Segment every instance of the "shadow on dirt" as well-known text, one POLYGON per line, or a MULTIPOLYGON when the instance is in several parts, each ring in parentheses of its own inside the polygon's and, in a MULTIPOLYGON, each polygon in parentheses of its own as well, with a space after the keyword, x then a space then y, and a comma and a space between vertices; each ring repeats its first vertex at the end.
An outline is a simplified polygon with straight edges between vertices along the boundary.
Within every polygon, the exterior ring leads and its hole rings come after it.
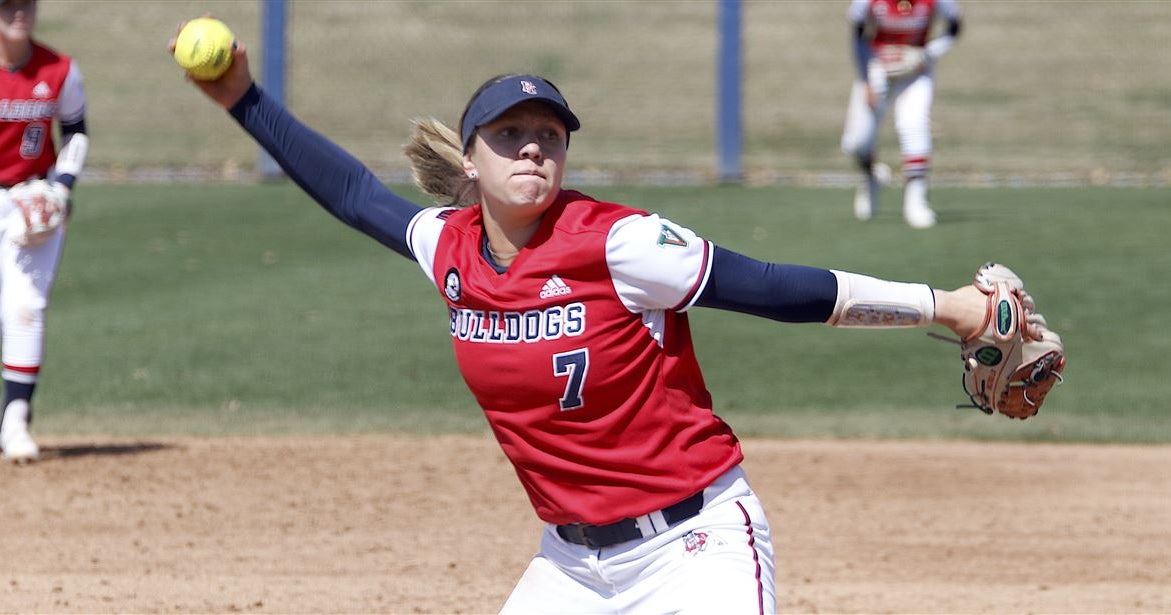
POLYGON ((136 442, 123 444, 86 444, 44 447, 41 451, 41 460, 46 461, 56 459, 134 455, 179 448, 177 445, 152 442, 136 442))

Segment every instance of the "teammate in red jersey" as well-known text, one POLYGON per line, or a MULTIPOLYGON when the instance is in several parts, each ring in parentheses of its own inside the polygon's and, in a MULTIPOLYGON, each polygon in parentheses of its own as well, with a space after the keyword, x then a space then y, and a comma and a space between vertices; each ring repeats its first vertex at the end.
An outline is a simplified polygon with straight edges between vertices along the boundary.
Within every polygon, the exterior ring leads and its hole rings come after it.
POLYGON ((536 75, 506 75, 488 80, 470 99, 456 132, 433 120, 420 121, 407 149, 419 186, 451 206, 421 208, 391 192, 358 160, 304 125, 251 81, 245 46, 239 44, 230 70, 217 82, 192 82, 227 111, 281 166, 290 177, 332 215, 420 265, 446 307, 450 333, 460 371, 545 526, 539 551, 502 608, 504 613, 622 613, 631 612, 772 613, 776 605, 772 536, 764 512, 740 465, 742 454, 736 435, 715 414, 692 347, 687 312, 696 306, 733 310, 789 322, 820 322, 843 327, 905 327, 941 324, 964 336, 982 325, 986 297, 970 285, 950 292, 839 271, 757 261, 711 244, 680 224, 638 209, 600 201, 562 187, 570 135, 581 124, 555 86, 536 75))
POLYGON ((854 38, 857 75, 852 89, 841 144, 843 151, 854 157, 863 174, 855 194, 854 207, 856 218, 869 220, 878 205, 879 190, 888 169, 875 160, 877 131, 887 109, 893 106, 905 182, 903 215, 907 224, 915 228, 928 228, 936 224, 936 217, 928 202, 928 180, 933 149, 930 116, 934 93, 934 65, 952 47, 961 30, 961 13, 954 0, 853 0, 848 10, 854 38), (947 21, 947 32, 928 41, 932 25, 938 17, 947 21))
POLYGON ((1 0, 0 5, 0 223, 0 318, 4 388, 3 417, 0 423, 0 446, 4 459, 20 462, 35 460, 40 451, 28 431, 32 397, 44 355, 45 312, 63 246, 70 193, 84 165, 88 144, 85 126, 86 102, 81 74, 74 60, 37 42, 33 36, 37 13, 37 0, 1 0), (61 146, 58 151, 52 134, 55 119, 60 125, 61 146), (38 179, 47 181, 21 184, 38 179))

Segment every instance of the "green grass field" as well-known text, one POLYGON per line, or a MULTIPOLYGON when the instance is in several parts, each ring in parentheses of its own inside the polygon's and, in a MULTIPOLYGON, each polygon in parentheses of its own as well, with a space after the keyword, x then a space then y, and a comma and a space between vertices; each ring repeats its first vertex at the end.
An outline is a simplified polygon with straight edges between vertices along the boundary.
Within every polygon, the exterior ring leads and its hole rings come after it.
MULTIPOLYGON (((81 190, 49 316, 48 356, 37 398, 37 432, 44 434, 210 434, 351 433, 393 430, 432 432, 482 430, 485 425, 454 367, 441 300, 415 265, 335 221, 289 184, 269 185, 86 185, 81 190)), ((1015 267, 1066 344, 1070 357, 1066 384, 1052 392, 1040 417, 1023 423, 952 408, 964 398, 956 349, 928 338, 923 331, 842 331, 819 325, 787 325, 736 314, 697 309, 692 316, 698 352, 718 410, 743 435, 1012 438, 1059 440, 1171 442, 1166 361, 1171 344, 1164 322, 1170 291, 1171 254, 1162 242, 1171 231, 1171 189, 938 189, 932 194, 942 222, 932 231, 916 232, 903 225, 893 204, 866 225, 852 219, 847 190, 742 187, 678 188, 610 187, 589 190, 595 196, 658 211, 723 245, 759 258, 845 269, 946 287, 961 286, 982 261, 997 260, 1015 267)))

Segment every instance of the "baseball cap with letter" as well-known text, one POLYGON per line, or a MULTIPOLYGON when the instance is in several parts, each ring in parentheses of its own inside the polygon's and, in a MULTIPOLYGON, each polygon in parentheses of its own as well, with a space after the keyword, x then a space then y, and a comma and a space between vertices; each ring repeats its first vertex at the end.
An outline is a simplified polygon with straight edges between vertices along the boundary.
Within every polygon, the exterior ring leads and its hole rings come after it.
POLYGON ((463 149, 467 151, 475 131, 483 125, 491 122, 518 104, 533 100, 540 101, 548 104, 565 125, 567 133, 580 129, 580 122, 556 87, 550 82, 542 78, 530 75, 510 75, 483 88, 474 96, 463 115, 460 125, 463 149))

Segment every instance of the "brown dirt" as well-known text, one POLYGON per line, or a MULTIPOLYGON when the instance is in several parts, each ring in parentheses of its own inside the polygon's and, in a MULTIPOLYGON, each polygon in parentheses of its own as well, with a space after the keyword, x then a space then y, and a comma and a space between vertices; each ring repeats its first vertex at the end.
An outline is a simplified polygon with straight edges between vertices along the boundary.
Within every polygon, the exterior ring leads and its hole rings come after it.
MULTIPOLYGON (((539 527, 510 468, 490 438, 380 436, 312 439, 190 439, 92 440, 43 438, 44 460, 29 467, 0 467, 0 612, 136 612, 293 613, 342 612, 496 612, 537 546, 539 527)), ((994 444, 990 443, 748 440, 746 467, 770 514, 778 556, 779 609, 783 612, 1142 613, 1171 612, 1171 447, 994 444)))

